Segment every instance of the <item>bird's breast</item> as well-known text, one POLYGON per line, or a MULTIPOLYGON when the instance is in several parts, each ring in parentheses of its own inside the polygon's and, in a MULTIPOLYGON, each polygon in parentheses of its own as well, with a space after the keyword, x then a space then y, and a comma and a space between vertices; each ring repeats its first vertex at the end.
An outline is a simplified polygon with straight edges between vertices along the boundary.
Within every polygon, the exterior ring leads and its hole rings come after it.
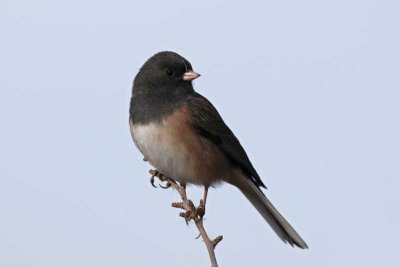
POLYGON ((204 185, 205 184, 213 184, 224 178, 225 173, 228 168, 229 163, 225 156, 216 145, 209 140, 199 135, 190 124, 190 117, 187 108, 183 107, 173 113, 159 122, 152 122, 145 124, 133 124, 130 121, 130 127, 133 140, 146 159, 158 170, 168 176, 181 182, 204 185))

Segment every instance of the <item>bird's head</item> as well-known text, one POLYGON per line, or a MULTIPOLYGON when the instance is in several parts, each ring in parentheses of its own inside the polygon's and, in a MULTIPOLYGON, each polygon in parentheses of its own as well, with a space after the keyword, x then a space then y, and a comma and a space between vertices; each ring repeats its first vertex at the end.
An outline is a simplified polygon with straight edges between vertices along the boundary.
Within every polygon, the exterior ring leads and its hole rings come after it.
POLYGON ((185 58, 174 52, 164 51, 156 54, 147 60, 141 68, 134 81, 134 87, 142 87, 143 86, 149 89, 153 88, 157 90, 161 90, 165 88, 173 89, 178 87, 190 85, 192 81, 201 75, 195 72, 194 72, 190 63, 185 58))

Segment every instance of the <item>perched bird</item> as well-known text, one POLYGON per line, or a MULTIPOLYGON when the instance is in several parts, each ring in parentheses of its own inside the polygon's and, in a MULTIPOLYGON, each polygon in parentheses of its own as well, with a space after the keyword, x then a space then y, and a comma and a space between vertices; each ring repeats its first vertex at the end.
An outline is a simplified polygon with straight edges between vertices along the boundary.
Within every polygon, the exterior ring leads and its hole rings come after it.
POLYGON ((156 54, 146 61, 134 79, 129 112, 130 116, 129 121, 131 134, 135 144, 146 160, 160 172, 181 183, 200 185, 204 186, 204 204, 206 201, 208 188, 213 185, 224 182, 234 185, 243 193, 283 241, 301 248, 308 248, 306 243, 270 202, 260 188, 265 186, 249 159, 239 141, 223 120, 214 106, 204 97, 196 92, 193 87, 192 81, 200 76, 193 69, 189 62, 177 53, 165 51, 156 54))

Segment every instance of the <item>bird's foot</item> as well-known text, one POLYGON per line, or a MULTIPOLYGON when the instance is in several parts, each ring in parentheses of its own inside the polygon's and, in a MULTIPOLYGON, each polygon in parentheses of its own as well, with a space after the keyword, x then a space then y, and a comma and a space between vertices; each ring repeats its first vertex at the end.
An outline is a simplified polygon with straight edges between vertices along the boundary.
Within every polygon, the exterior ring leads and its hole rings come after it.
POLYGON ((200 219, 204 219, 203 218, 205 214, 205 210, 206 208, 203 200, 200 200, 200 204, 199 205, 196 209, 198 215, 200 219))
POLYGON ((166 182, 165 186, 159 185, 163 188, 167 188, 171 187, 177 191, 180 195, 182 200, 183 201, 179 202, 172 203, 172 207, 184 210, 178 214, 184 218, 187 225, 188 225, 189 221, 193 220, 199 230, 199 235, 196 239, 202 236, 204 241, 207 242, 215 249, 215 248, 220 241, 222 241, 223 237, 219 236, 212 240, 209 239, 204 229, 203 224, 203 218, 205 214, 206 208, 206 203, 208 190, 209 186, 205 186, 204 194, 203 199, 201 199, 198 207, 196 207, 191 200, 187 198, 186 191, 186 184, 177 182, 173 179, 156 170, 150 170, 151 177, 150 180, 151 184, 155 187, 154 182, 154 178, 156 177, 162 182, 166 182))
POLYGON ((151 185, 156 188, 158 187, 154 184, 155 180, 155 176, 156 177, 162 182, 166 182, 165 186, 160 184, 160 187, 164 189, 170 188, 171 186, 170 182, 168 180, 170 179, 162 173, 156 170, 150 170, 149 173, 151 174, 150 181, 151 185))
POLYGON ((198 207, 197 206, 197 211, 199 215, 199 216, 202 220, 204 216, 206 211, 206 205, 207 197, 208 193, 209 185, 205 185, 204 190, 204 194, 203 199, 200 200, 200 203, 198 207))
MULTIPOLYGON (((186 211, 180 213, 181 217, 185 218, 186 224, 191 220, 202 220, 205 214, 205 206, 206 192, 204 198, 205 199, 200 200, 200 204, 197 208, 190 199, 185 202, 172 203, 172 207, 179 208, 186 211)), ((161 188, 165 189, 173 187, 179 191, 184 192, 186 198, 186 183, 178 183, 157 170, 149 170, 150 175, 151 173, 150 182, 154 188, 158 187, 154 184, 155 182, 155 176, 162 182, 166 184, 164 185, 159 184, 161 188)))
POLYGON ((184 218, 187 224, 191 220, 197 221, 198 220, 202 220, 205 214, 205 208, 203 200, 200 200, 200 204, 197 208, 190 199, 189 201, 188 199, 187 206, 186 206, 184 202, 178 202, 172 203, 172 207, 177 208, 179 208, 185 210, 185 212, 181 212, 179 215, 184 218))
POLYGON ((198 212, 198 208, 196 208, 191 200, 187 200, 187 202, 180 202, 172 203, 172 207, 177 208, 179 208, 185 210, 185 211, 180 213, 179 215, 185 219, 187 225, 190 220, 194 220, 195 221, 201 219, 201 218, 198 212))

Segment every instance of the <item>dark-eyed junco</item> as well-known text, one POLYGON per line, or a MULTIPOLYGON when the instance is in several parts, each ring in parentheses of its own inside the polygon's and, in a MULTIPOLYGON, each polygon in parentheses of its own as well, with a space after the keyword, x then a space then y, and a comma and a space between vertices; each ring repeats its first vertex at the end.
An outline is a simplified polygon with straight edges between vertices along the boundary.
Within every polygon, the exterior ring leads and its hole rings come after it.
POLYGON ((191 65, 185 58, 174 52, 159 52, 146 61, 134 79, 130 109, 130 130, 134 142, 143 155, 145 159, 159 171, 181 183, 201 185, 205 188, 205 202, 207 194, 208 187, 223 182, 229 183, 237 187, 253 205, 283 241, 301 248, 307 248, 307 244, 269 201, 260 188, 265 186, 254 168, 241 144, 223 120, 216 109, 207 99, 196 92, 192 85, 192 81, 201 75, 194 72, 191 65))

